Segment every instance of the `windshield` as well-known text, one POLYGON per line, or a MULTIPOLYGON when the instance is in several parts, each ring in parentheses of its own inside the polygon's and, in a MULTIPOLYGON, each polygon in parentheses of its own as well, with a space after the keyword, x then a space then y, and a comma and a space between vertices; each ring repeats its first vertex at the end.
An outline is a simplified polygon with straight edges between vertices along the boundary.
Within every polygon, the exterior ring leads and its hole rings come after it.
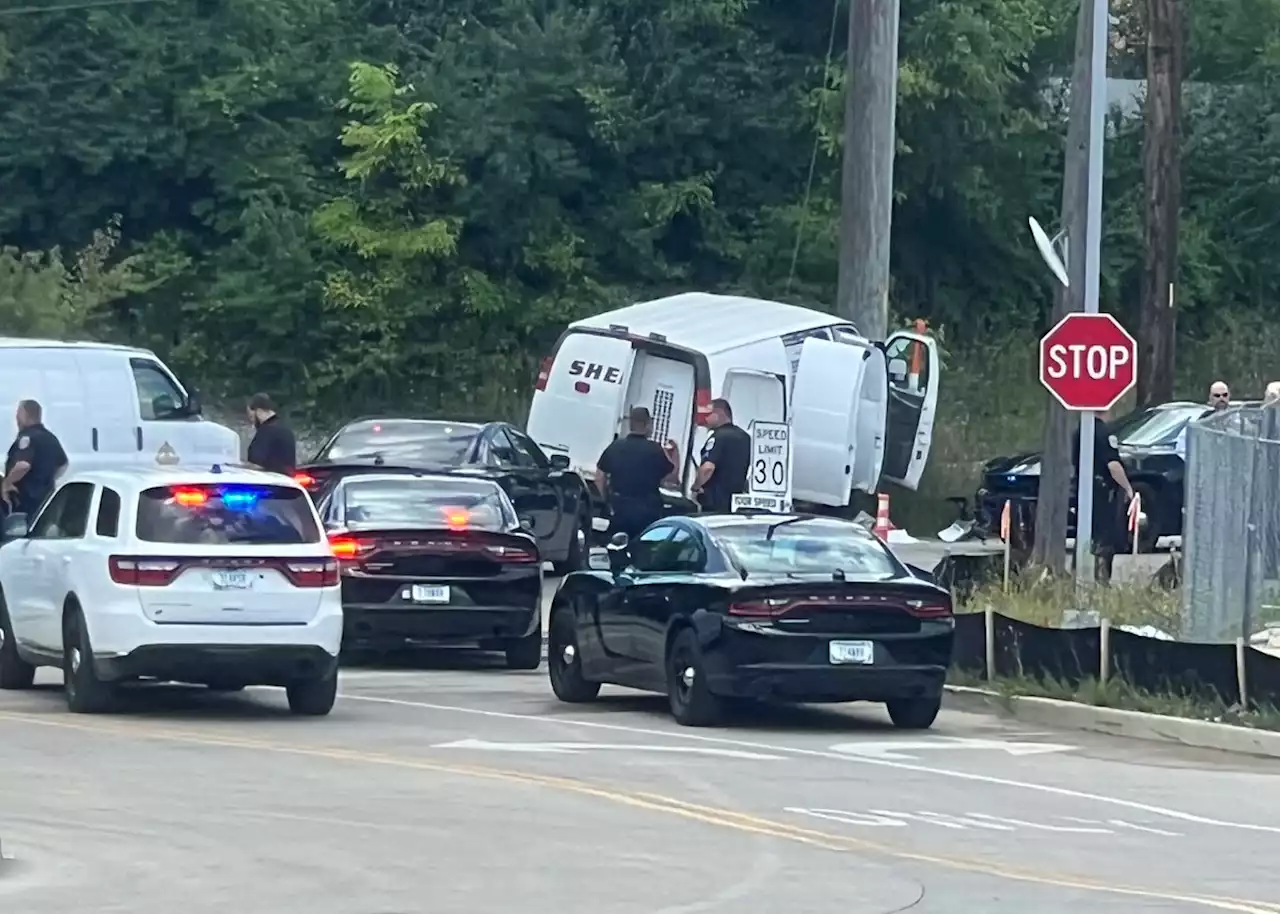
POLYGON ((902 573, 899 565, 878 542, 868 540, 862 530, 844 522, 816 518, 780 524, 775 520, 721 526, 714 529, 717 540, 748 573, 767 573, 828 574, 838 569, 849 575, 896 577, 902 573), (771 526, 775 529, 771 538, 769 534, 771 526))
POLYGON ((1120 444, 1132 447, 1145 447, 1175 443, 1180 432, 1188 422, 1201 416, 1207 411, 1205 407, 1190 404, 1190 406, 1147 410, 1132 414, 1116 423, 1113 433, 1120 444))
POLYGON ((505 531, 517 525, 513 509, 501 489, 493 483, 462 480, 437 480, 407 478, 391 480, 363 480, 347 482, 343 492, 345 518, 349 527, 364 529, 471 529, 489 531, 505 531))
POLYGON ((136 530, 137 537, 145 542, 193 545, 294 545, 320 542, 320 531, 309 499, 303 491, 287 487, 252 485, 184 485, 152 488, 142 492, 139 503, 136 530))
POLYGON ((371 459, 378 455, 389 463, 406 462, 416 465, 456 465, 463 462, 471 445, 479 431, 479 427, 467 424, 421 421, 359 422, 341 431, 329 447, 318 456, 318 460, 371 459))

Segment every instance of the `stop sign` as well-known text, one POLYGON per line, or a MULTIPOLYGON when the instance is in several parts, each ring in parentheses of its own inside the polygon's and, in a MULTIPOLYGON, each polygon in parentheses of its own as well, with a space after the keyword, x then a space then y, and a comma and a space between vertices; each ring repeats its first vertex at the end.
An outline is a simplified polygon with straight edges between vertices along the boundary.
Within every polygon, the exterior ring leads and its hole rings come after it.
POLYGON ((1072 313, 1063 318, 1040 340, 1040 381, 1066 409, 1076 411, 1106 411, 1136 384, 1137 343, 1112 315, 1101 313, 1072 313))

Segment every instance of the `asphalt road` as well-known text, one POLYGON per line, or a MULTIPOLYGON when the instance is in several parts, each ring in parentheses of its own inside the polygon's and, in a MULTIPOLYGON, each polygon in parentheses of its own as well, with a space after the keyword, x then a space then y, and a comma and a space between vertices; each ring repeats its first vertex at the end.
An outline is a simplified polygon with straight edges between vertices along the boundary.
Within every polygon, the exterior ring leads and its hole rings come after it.
POLYGON ((344 673, 341 702, 328 719, 292 719, 274 689, 227 696, 173 686, 137 690, 117 716, 70 716, 55 686, 29 693, 0 693, 0 873, 0 910, 60 914, 72 905, 95 912, 301 914, 560 914, 689 914, 718 911, 802 914, 957 914, 1228 911, 1280 914, 1280 767, 1273 761, 1166 748, 1075 733, 1033 732, 987 717, 947 712, 927 735, 895 733, 877 706, 763 711, 718 730, 681 729, 669 720, 663 701, 607 688, 595 705, 572 707, 555 702, 542 672, 510 673, 493 658, 444 651, 415 658, 415 668, 356 669, 344 673))

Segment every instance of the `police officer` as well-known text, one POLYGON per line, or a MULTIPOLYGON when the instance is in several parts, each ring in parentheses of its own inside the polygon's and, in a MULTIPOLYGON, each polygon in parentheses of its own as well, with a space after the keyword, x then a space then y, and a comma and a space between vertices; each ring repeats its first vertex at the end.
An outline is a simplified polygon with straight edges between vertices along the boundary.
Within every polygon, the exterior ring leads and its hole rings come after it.
POLYGON ((733 424, 732 410, 726 399, 711 400, 711 410, 707 423, 711 431, 701 453, 701 463, 698 470, 693 490, 704 512, 727 513, 732 510, 732 495, 747 492, 747 480, 751 458, 751 439, 747 432, 733 424))
MULTIPOLYGON (((1094 503, 1092 525, 1092 541, 1095 558, 1095 577, 1100 584, 1110 583, 1115 555, 1126 548, 1128 536, 1127 510, 1134 493, 1118 452, 1118 443, 1101 417, 1095 414, 1094 451, 1094 503)), ((1076 474, 1079 479, 1079 450, 1080 432, 1078 428, 1074 435, 1072 451, 1076 474)))
POLYGON ((670 440, 662 447, 649 438, 652 426, 650 412, 644 407, 634 407, 628 415, 629 434, 613 441, 605 450, 597 463, 596 478, 597 486, 609 504, 612 518, 608 536, 621 532, 634 539, 650 524, 662 516, 664 507, 659 488, 665 482, 674 484, 679 458, 676 444, 670 440))
POLYGON ((3 479, 0 483, 0 501, 4 501, 9 512, 33 515, 52 492, 56 481, 67 468, 68 458, 57 437, 42 425, 42 406, 36 400, 21 400, 16 409, 17 436, 8 451, 3 479))
POLYGON ((267 394, 259 393, 250 398, 247 409, 248 416, 256 430, 247 450, 247 462, 267 471, 291 475, 297 467, 296 441, 293 433, 277 414, 275 403, 267 394))

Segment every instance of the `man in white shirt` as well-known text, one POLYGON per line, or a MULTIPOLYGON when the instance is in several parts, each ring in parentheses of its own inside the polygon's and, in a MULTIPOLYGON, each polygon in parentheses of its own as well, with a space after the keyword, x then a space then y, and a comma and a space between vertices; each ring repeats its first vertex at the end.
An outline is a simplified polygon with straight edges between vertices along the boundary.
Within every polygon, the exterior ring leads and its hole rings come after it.
MULTIPOLYGON (((1216 411, 1226 410, 1230 405, 1230 394, 1228 386, 1225 381, 1216 381, 1209 387, 1209 396, 1207 406, 1216 411)), ((1186 447, 1189 422, 1179 433, 1175 446, 1176 453, 1186 462, 1186 447)), ((1280 384, 1277 388, 1277 395, 1280 396, 1280 384)))

